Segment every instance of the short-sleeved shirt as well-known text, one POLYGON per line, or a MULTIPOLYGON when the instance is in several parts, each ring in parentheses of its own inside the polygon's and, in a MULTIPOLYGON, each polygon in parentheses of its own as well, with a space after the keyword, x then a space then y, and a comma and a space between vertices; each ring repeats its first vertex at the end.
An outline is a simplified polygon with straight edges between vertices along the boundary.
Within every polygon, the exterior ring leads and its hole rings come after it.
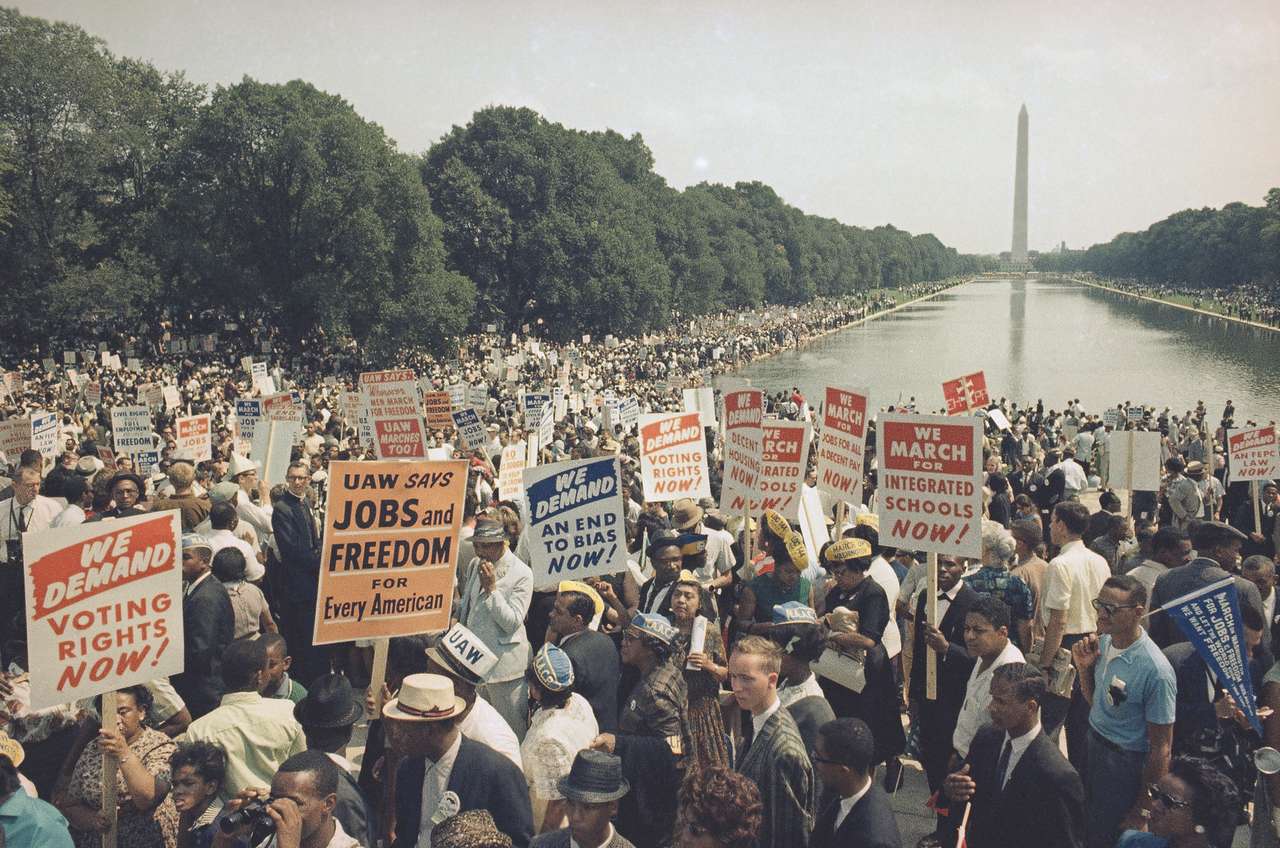
POLYGON ((29 796, 19 788, 0 807, 0 829, 4 835, 6 848, 72 848, 73 841, 68 829, 68 823, 61 813, 49 803, 29 796))
POLYGON ((1073 540, 1062 546, 1059 554, 1050 561, 1046 574, 1044 595, 1041 606, 1043 623, 1047 626, 1053 609, 1066 611, 1064 634, 1076 634, 1092 632, 1096 626, 1096 616, 1091 603, 1097 596, 1103 584, 1112 574, 1105 559, 1089 549, 1079 540, 1073 540))
POLYGON ((1094 666, 1095 687, 1089 718, 1091 727, 1106 739, 1128 751, 1145 752, 1149 749, 1147 724, 1174 725, 1176 698, 1176 675, 1164 654, 1144 630, 1137 641, 1124 650, 1113 651, 1111 635, 1103 635, 1100 640, 1100 654, 1094 666))

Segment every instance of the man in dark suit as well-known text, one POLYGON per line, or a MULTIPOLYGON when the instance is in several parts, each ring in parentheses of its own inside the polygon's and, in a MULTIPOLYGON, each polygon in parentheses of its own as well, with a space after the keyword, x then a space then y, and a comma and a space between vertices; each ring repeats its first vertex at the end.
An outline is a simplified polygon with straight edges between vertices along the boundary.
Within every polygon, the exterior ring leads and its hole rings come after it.
POLYGON ((234 612, 226 588, 210 573, 211 546, 202 535, 185 534, 182 541, 182 567, 185 586, 183 608, 185 670, 171 679, 172 684, 185 703, 193 719, 198 719, 218 707, 225 689, 221 671, 222 655, 234 639, 234 612))
POLYGON ((910 696, 919 725, 919 739, 924 767, 931 792, 939 788, 947 773, 953 752, 952 737, 965 696, 967 684, 974 662, 967 652, 964 633, 966 615, 979 596, 962 581, 964 565, 955 557, 940 555, 938 559, 939 623, 936 627, 926 620, 927 589, 917 604, 913 662, 911 671, 910 696), (926 653, 933 650, 937 657, 937 699, 926 698, 926 653))
POLYGON ((824 724, 819 730, 813 758, 815 770, 824 788, 833 795, 819 814, 810 842, 810 848, 901 848, 901 839, 889 798, 872 777, 875 766, 875 741, 867 725, 858 718, 839 718, 824 724))
POLYGON ((324 650, 312 645, 315 607, 317 603, 321 540, 314 516, 306 498, 310 488, 310 470, 306 462, 296 462, 289 466, 286 473, 287 490, 274 505, 272 516, 272 532, 280 554, 283 597, 277 599, 282 607, 281 629, 291 650, 294 675, 301 680, 313 680, 328 671, 324 650))
POLYGON ((397 768, 395 786, 396 833, 393 848, 415 848, 427 807, 426 823, 431 826, 459 812, 484 808, 493 814, 496 826, 513 841, 514 848, 527 848, 534 832, 528 787, 523 774, 511 761, 494 750, 462 735, 458 725, 467 703, 455 694, 451 679, 436 674, 411 674, 405 678, 397 696, 383 707, 389 745, 426 753, 406 757, 397 768), (433 779, 424 783, 429 762, 433 779))
POLYGON ((617 728, 617 697, 620 666, 618 651, 610 637, 589 628, 597 613, 603 613, 603 601, 597 604, 598 594, 586 584, 563 581, 549 618, 548 638, 570 657, 574 672, 574 691, 589 702, 601 732, 614 732, 617 728))
MULTIPOLYGON (((1168 570, 1157 578, 1150 596, 1148 608, 1158 609, 1166 605, 1169 601, 1228 577, 1234 577, 1241 605, 1252 606, 1261 613, 1264 607, 1257 586, 1239 575, 1241 545, 1248 537, 1235 528, 1223 523, 1211 521, 1199 521, 1192 524, 1190 534, 1197 556, 1187 564, 1168 570)), ((1156 615, 1150 619, 1150 637, 1162 648, 1187 640, 1171 615, 1156 615)))
POLYGON ((966 801, 971 807, 965 839, 967 848, 1003 848, 1016 845, 1034 845, 1038 848, 1082 848, 1084 825, 1084 791, 1079 775, 1041 729, 1039 715, 1047 684, 1039 669, 1019 662, 998 667, 993 673, 989 711, 992 721, 977 732, 962 768, 946 777, 943 790, 951 800, 953 816, 961 811, 966 801))

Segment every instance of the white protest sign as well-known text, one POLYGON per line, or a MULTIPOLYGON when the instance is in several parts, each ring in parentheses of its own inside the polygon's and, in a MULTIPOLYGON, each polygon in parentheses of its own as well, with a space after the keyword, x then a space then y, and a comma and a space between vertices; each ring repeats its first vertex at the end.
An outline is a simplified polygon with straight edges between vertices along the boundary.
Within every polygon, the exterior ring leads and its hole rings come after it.
POLYGON ((1000 408, 993 408, 988 411, 988 418, 1001 430, 1011 430, 1011 425, 1005 413, 1000 408))
POLYGON ((612 574, 626 569, 624 510, 617 457, 611 456, 565 462, 525 469, 523 475, 529 506, 529 537, 534 590, 554 588, 560 580, 612 574))
POLYGON ((69 365, 74 365, 76 362, 76 352, 69 350, 63 350, 63 363, 69 365))
POLYGON ((817 489, 854 505, 861 503, 867 429, 868 390, 861 388, 847 388, 828 386, 825 390, 817 459, 817 489))
POLYGON ((162 392, 165 410, 171 412, 179 410, 181 405, 180 393, 176 385, 165 384, 162 388, 162 392))
POLYGON ((797 523, 800 519, 800 498, 808 462, 811 427, 808 423, 767 419, 763 425, 763 449, 759 493, 753 501, 752 514, 757 514, 765 509, 774 509, 790 522, 797 523))
POLYGON ((687 497, 696 499, 710 496, 710 484, 707 468, 706 443, 700 414, 695 412, 642 415, 640 421, 641 465, 644 498, 653 501, 668 501, 687 497))
POLYGON ((1110 426, 1114 429, 1119 427, 1124 413, 1120 409, 1114 408, 1108 408, 1103 410, 1103 419, 1104 425, 1110 426))
POLYGON ((764 436, 762 426, 764 410, 763 392, 756 389, 744 389, 724 394, 725 426, 723 451, 724 457, 723 475, 719 507, 726 512, 737 515, 752 507, 760 492, 761 457, 764 436))
POLYGON ((193 416, 178 418, 176 422, 176 446, 173 454, 174 458, 185 458, 197 463, 210 460, 212 456, 211 416, 207 413, 193 416))
POLYGON ((417 380, 412 369, 389 370, 360 374, 360 384, 365 394, 371 419, 376 451, 379 459, 426 459, 426 436, 418 394, 417 380))
POLYGON ((1278 450, 1276 429, 1274 425, 1253 429, 1228 429, 1227 440, 1231 481, 1272 480, 1280 473, 1280 450, 1278 450))
POLYGON ((32 708, 40 710, 183 672, 184 655, 180 545, 181 523, 178 511, 172 510, 24 534, 28 653, 32 708))
POLYGON ((56 361, 52 358, 43 358, 42 363, 43 369, 48 373, 52 373, 56 368, 56 361))
POLYGON ((266 387, 268 381, 273 379, 268 376, 267 362, 257 362, 250 360, 250 367, 251 383, 252 387, 259 390, 261 394, 266 394, 274 392, 274 384, 269 391, 266 387))
POLYGON ((260 444, 266 443, 262 454, 254 457, 261 466, 260 476, 269 485, 285 483, 288 464, 291 460, 292 448, 303 430, 297 421, 265 421, 259 424, 256 441, 260 444))
POLYGON ((640 416, 640 406, 638 401, 634 398, 627 398, 619 405, 619 411, 622 425, 624 432, 628 433, 638 424, 640 416))
POLYGON ((84 396, 86 404, 91 407, 97 407, 102 401, 102 387, 100 382, 96 381, 92 381, 85 384, 84 389, 84 396))
POLYGON ((29 416, 13 416, 0 422, 0 450, 12 463, 17 460, 22 451, 30 449, 31 445, 31 420, 29 416))
POLYGON ((1109 484, 1117 488, 1144 491, 1156 491, 1160 488, 1161 468, 1160 434, 1156 432, 1129 430, 1111 434, 1108 443, 1111 456, 1109 467, 1109 484))
POLYGON ((552 404, 552 394, 545 392, 524 392, 521 399, 526 431, 536 429, 541 423, 541 411, 544 405, 552 404))
POLYGON ((686 412, 696 411, 701 413, 703 425, 707 427, 713 427, 717 425, 717 420, 714 390, 710 387, 682 389, 684 408, 686 412))
POLYGON ((464 443, 469 450, 482 450, 486 443, 486 430, 476 411, 470 408, 466 408, 450 413, 454 427, 462 437, 464 443))
POLYGON ((263 419, 261 399, 254 399, 240 398, 235 401, 235 435, 236 451, 243 455, 250 455, 256 431, 263 419))
POLYGON ((527 447, 525 441, 519 441, 504 446, 501 455, 499 471, 499 499, 518 501, 523 493, 523 473, 526 466, 526 455, 527 447))
POLYGON ((554 411, 552 403, 546 403, 541 407, 540 416, 540 420, 538 426, 538 444, 543 447, 550 445, 554 438, 554 411))
POLYGON ((111 411, 111 422, 114 448, 117 454, 134 454, 153 449, 152 425, 150 411, 146 406, 135 405, 133 406, 114 407, 111 411))
POLYGON ((158 450, 150 450, 140 452, 134 455, 136 471, 144 479, 151 475, 158 465, 160 460, 160 455, 158 450))
POLYGON ((33 412, 30 417, 31 427, 31 449, 38 451, 46 459, 56 458, 61 452, 58 438, 59 432, 58 418, 56 414, 51 412, 33 412))
POLYGON ((466 382, 461 382, 448 385, 449 402, 452 410, 463 409, 467 404, 467 398, 468 386, 466 382))
POLYGON ((881 413, 878 426, 879 469, 877 507, 881 543, 891 546, 964 557, 981 557, 982 483, 982 420, 977 418, 881 413))

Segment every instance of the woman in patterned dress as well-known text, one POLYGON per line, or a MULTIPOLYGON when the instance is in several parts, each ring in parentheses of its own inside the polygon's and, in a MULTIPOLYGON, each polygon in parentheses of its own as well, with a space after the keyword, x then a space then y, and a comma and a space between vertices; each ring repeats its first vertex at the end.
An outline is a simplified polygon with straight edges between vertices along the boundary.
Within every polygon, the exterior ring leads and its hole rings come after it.
POLYGON ((706 769, 731 765, 719 696, 721 685, 729 676, 718 624, 714 615, 715 607, 708 592, 701 586, 695 573, 691 571, 682 571, 673 587, 670 598, 672 622, 679 631, 672 661, 682 668, 688 692, 688 711, 685 768, 706 769), (700 652, 690 652, 690 639, 695 619, 699 614, 708 619, 704 646, 700 652))

